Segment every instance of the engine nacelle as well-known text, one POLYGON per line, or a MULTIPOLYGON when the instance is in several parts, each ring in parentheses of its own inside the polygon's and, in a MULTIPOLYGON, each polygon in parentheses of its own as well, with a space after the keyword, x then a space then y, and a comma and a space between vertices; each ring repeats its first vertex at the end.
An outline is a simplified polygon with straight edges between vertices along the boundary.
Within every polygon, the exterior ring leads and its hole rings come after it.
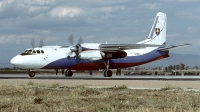
POLYGON ((123 51, 118 51, 116 52, 112 51, 114 52, 108 51, 101 52, 103 51, 100 52, 100 53, 103 59, 112 59, 123 58, 127 56, 127 53, 123 51))
POLYGON ((123 51, 112 52, 106 51, 102 52, 104 51, 84 51, 86 52, 81 52, 79 56, 81 59, 97 60, 104 59, 112 59, 123 58, 127 56, 127 53, 123 51))
POLYGON ((100 51, 84 51, 86 52, 81 52, 79 55, 80 58, 83 59, 95 60, 99 60, 103 58, 102 57, 100 54, 100 51))

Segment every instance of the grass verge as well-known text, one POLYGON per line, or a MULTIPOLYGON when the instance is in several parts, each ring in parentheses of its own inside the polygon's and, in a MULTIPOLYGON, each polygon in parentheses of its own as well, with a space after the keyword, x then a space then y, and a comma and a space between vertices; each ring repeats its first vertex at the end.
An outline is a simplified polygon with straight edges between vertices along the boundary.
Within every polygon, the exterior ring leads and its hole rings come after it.
POLYGON ((22 111, 53 112, 57 111, 68 112, 78 112, 76 111, 85 112, 92 112, 96 111, 103 112, 119 112, 123 111, 127 112, 132 111, 162 111, 166 112, 171 111, 200 111, 200 96, 199 92, 189 91, 184 91, 180 88, 168 86, 159 90, 136 90, 128 89, 126 85, 118 86, 120 87, 102 88, 88 88, 83 86, 71 87, 63 87, 58 83, 53 84, 49 86, 50 85, 42 85, 36 84, 32 82, 28 82, 27 85, 0 85, 0 111, 22 111), (177 91, 170 91, 175 89, 177 91))

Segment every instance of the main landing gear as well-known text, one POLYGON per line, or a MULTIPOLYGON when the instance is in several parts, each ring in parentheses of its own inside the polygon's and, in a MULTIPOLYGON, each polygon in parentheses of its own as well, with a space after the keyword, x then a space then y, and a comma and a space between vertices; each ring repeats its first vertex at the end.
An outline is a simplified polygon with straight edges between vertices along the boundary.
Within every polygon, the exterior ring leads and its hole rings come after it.
POLYGON ((65 72, 65 76, 68 77, 72 77, 73 73, 71 70, 66 70, 65 72))
POLYGON ((104 77, 112 77, 112 71, 110 70, 104 70, 103 73, 104 77))
MULTIPOLYGON (((62 76, 63 74, 67 77, 72 77, 73 73, 71 70, 66 70, 65 72, 63 68, 62 70, 62 76)), ((58 73, 58 69, 56 69, 56 76, 58 73)))
POLYGON ((112 72, 113 71, 109 70, 109 59, 105 61, 107 61, 106 63, 104 60, 105 67, 106 65, 106 70, 103 71, 104 78, 105 77, 112 77, 112 72))

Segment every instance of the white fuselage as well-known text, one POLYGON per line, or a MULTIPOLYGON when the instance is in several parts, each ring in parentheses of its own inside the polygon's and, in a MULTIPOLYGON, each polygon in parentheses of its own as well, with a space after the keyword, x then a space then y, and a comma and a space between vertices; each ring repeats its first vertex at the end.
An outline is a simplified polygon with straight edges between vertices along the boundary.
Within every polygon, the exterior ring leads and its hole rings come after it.
MULTIPOLYGON (((81 45, 83 49, 83 51, 79 54, 80 56, 78 60, 75 54, 75 53, 70 51, 71 46, 67 47, 55 46, 47 46, 31 49, 27 49, 27 51, 32 49, 31 53, 25 53, 23 56, 23 53, 16 56, 11 60, 11 63, 15 66, 20 68, 33 69, 37 68, 54 69, 67 69, 77 65, 81 65, 83 62, 85 66, 81 66, 83 68, 77 68, 80 69, 84 69, 84 67, 88 69, 87 64, 95 63, 97 61, 102 61, 103 63, 102 57, 100 53, 100 51, 98 47, 100 44, 90 43, 85 43, 81 45), (43 53, 36 53, 38 52, 33 53, 33 51, 37 51, 38 50, 43 51, 43 53), (54 65, 48 67, 49 63, 50 64, 54 62, 54 65), (62 61, 58 61, 61 60, 62 58, 62 61)), ((157 48, 153 47, 146 47, 148 48, 140 49, 136 49, 124 50, 127 54, 127 56, 123 58, 119 59, 111 59, 113 63, 120 64, 130 64, 127 66, 135 66, 135 65, 151 61, 162 55, 155 55, 155 56, 151 53, 149 52, 152 52, 157 48), (145 59, 136 58, 146 54, 151 54, 148 56, 143 57, 148 57, 145 59)))

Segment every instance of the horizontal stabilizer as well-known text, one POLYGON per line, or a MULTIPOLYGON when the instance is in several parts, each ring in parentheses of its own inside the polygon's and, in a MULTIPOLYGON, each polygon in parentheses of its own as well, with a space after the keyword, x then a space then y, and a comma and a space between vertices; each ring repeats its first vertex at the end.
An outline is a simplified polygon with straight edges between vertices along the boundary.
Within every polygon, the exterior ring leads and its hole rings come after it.
POLYGON ((162 51, 169 51, 167 50, 172 49, 185 46, 188 45, 192 45, 190 44, 182 44, 180 45, 172 45, 165 47, 161 47, 157 50, 162 51))
POLYGON ((103 51, 117 50, 121 50, 136 49, 140 49, 148 47, 164 47, 164 45, 149 44, 100 44, 99 47, 100 50, 103 51))

